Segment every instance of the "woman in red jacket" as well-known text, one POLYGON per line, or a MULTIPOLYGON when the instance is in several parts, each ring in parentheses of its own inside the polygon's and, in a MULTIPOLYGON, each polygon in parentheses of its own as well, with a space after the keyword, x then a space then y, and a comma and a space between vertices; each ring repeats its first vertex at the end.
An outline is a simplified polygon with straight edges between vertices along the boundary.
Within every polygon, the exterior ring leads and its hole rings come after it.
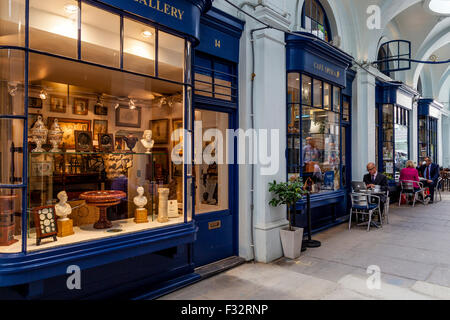
MULTIPOLYGON (((413 181, 420 182, 419 177, 417 169, 416 169, 413 161, 409 160, 406 162, 406 166, 405 168, 401 170, 399 180, 402 181, 413 181)), ((419 190, 420 188, 419 184, 414 182, 413 184, 415 191, 419 190)))

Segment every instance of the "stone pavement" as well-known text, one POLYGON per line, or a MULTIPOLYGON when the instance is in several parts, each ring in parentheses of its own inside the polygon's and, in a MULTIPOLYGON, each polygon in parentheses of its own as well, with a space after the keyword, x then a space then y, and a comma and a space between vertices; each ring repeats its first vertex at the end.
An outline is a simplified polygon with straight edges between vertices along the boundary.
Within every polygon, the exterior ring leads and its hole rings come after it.
POLYGON ((261 300, 340 299, 399 299, 403 300, 432 299, 450 299, 450 193, 444 193, 442 201, 426 206, 419 203, 416 207, 391 205, 389 225, 384 225, 382 229, 371 229, 368 233, 364 227, 353 226, 350 232, 346 223, 316 235, 312 238, 322 241, 322 247, 315 249, 308 249, 295 261, 283 258, 269 264, 256 263, 250 262, 167 295, 160 299, 213 300, 261 300), (377 278, 367 273, 368 266, 377 266, 381 272, 380 289, 368 289, 368 277, 377 278))

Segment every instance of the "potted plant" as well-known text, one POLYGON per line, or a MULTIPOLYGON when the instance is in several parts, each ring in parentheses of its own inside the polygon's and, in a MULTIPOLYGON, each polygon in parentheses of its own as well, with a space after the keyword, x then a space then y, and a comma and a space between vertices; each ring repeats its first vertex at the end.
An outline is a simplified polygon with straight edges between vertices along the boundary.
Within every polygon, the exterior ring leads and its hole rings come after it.
POLYGON ((289 226, 280 230, 280 233, 284 256, 291 259, 295 259, 299 257, 301 252, 303 233, 303 228, 297 228, 292 226, 291 209, 303 196, 306 192, 303 188, 303 184, 300 178, 295 178, 285 182, 278 183, 275 181, 269 184, 269 191, 273 193, 275 196, 269 203, 271 206, 276 207, 282 205, 286 205, 288 210, 288 214, 289 226))

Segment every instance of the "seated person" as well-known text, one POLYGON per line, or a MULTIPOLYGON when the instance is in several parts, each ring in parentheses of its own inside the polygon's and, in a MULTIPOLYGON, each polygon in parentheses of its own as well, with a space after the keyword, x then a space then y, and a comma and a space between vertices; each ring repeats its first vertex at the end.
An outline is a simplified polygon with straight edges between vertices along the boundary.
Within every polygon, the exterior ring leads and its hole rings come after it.
MULTIPOLYGON (((372 189, 376 187, 374 186, 380 186, 383 192, 387 190, 388 188, 388 181, 386 176, 382 174, 377 172, 377 169, 375 164, 371 162, 367 165, 367 169, 368 173, 364 176, 363 180, 366 185, 367 188, 372 189)), ((380 197, 380 201, 381 211, 383 214, 386 201, 387 200, 385 195, 379 194, 381 195, 376 195, 380 197)))
MULTIPOLYGON (((409 160, 406 163, 406 167, 401 170, 400 172, 400 176, 399 180, 402 181, 414 181, 419 182, 419 175, 417 169, 416 169, 413 161, 409 160)), ((419 184, 414 182, 413 185, 415 191, 416 191, 420 190, 420 186, 419 184)))
POLYGON ((436 164, 432 163, 431 158, 427 156, 425 159, 424 164, 419 168, 419 172, 420 170, 422 176, 426 179, 424 182, 424 187, 428 187, 430 192, 430 196, 431 198, 429 203, 433 203, 434 197, 434 193, 440 174, 439 166, 436 164))

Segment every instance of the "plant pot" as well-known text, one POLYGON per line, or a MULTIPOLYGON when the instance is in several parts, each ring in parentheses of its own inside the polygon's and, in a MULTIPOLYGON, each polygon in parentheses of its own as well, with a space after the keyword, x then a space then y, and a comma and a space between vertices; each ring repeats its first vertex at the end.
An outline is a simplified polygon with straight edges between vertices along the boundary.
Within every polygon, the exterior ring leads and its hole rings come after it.
POLYGON ((284 256, 290 259, 295 259, 299 257, 301 253, 303 234, 303 228, 299 228, 293 227, 293 231, 290 231, 288 227, 287 227, 280 230, 280 234, 284 256))

